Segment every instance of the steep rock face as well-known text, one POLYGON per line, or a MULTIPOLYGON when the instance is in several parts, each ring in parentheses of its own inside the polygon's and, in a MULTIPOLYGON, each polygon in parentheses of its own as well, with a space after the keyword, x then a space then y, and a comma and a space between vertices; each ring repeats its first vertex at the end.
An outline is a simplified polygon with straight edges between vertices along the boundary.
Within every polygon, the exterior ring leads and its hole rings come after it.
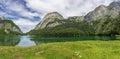
POLYGON ((118 2, 112 2, 108 7, 109 9, 113 9, 117 11, 120 11, 120 1, 118 2))
POLYGON ((120 2, 113 2, 108 6, 100 5, 100 6, 95 9, 95 10, 90 12, 85 16, 85 20, 89 21, 94 20, 102 19, 103 18, 110 17, 114 18, 118 16, 120 12, 120 2))
POLYGON ((36 27, 35 30, 48 28, 54 27, 61 24, 59 21, 63 19, 64 19, 62 15, 61 15, 57 12, 50 12, 52 13, 48 13, 43 19, 36 27))
POLYGON ((95 20, 100 19, 105 16, 107 16, 108 11, 109 11, 107 7, 103 5, 101 5, 98 7, 93 11, 89 13, 85 16, 85 20, 89 21, 90 20, 95 20))
POLYGON ((120 16, 120 1, 116 2, 112 2, 107 8, 111 11, 109 12, 110 14, 109 13, 110 17, 114 18, 118 16, 119 14, 120 16))
POLYGON ((14 24, 13 21, 9 20, 0 19, 0 30, 5 33, 7 34, 11 34, 11 32, 15 34, 15 33, 19 34, 17 33, 22 34, 22 32, 17 25, 14 24))
POLYGON ((74 16, 72 17, 68 17, 68 20, 78 22, 80 22, 84 20, 84 16, 74 16))

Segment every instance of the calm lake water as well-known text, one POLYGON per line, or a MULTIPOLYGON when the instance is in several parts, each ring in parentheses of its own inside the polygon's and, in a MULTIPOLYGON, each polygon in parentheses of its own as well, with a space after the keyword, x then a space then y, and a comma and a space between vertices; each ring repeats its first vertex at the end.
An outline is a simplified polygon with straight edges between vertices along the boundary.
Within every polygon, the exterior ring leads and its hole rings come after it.
POLYGON ((92 40, 103 40, 107 41, 116 39, 120 39, 119 38, 107 36, 88 36, 74 37, 44 37, 36 36, 32 35, 34 36, 0 36, 0 46, 35 46, 39 44, 46 43, 59 42, 64 42, 75 41, 79 41, 92 40))

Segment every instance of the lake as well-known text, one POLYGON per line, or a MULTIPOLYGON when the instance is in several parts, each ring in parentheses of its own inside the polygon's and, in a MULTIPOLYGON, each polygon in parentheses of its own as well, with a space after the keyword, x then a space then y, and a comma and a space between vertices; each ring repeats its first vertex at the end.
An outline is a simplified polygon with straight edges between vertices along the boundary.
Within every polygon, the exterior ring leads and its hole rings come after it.
POLYGON ((26 47, 31 46, 35 46, 39 44, 46 43, 59 42, 63 42, 76 41, 92 40, 102 40, 107 41, 112 40, 119 39, 119 38, 107 36, 88 36, 74 37, 43 37, 32 35, 33 36, 25 35, 19 36, 21 35, 15 36, 7 35, 5 36, 1 35, 0 38, 0 46, 25 46, 26 47))

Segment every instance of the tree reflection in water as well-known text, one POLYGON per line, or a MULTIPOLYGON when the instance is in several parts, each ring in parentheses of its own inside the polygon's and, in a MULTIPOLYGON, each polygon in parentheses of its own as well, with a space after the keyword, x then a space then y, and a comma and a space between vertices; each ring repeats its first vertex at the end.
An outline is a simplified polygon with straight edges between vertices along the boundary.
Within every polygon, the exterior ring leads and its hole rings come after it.
POLYGON ((20 36, 13 35, 15 36, 11 35, 0 35, 0 46, 14 46, 19 43, 20 39, 20 36))

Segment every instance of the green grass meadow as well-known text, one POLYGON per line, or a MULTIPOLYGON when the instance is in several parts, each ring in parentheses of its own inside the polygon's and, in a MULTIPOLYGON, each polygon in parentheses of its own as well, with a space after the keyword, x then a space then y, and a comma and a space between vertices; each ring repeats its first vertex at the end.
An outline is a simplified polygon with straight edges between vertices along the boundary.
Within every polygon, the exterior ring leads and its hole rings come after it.
POLYGON ((46 43, 38 44, 37 46, 27 47, 7 46, 0 46, 0 59, 120 59, 120 41, 117 40, 113 41, 96 41, 90 40, 88 41, 82 41, 66 42, 60 42, 50 43, 46 43))

